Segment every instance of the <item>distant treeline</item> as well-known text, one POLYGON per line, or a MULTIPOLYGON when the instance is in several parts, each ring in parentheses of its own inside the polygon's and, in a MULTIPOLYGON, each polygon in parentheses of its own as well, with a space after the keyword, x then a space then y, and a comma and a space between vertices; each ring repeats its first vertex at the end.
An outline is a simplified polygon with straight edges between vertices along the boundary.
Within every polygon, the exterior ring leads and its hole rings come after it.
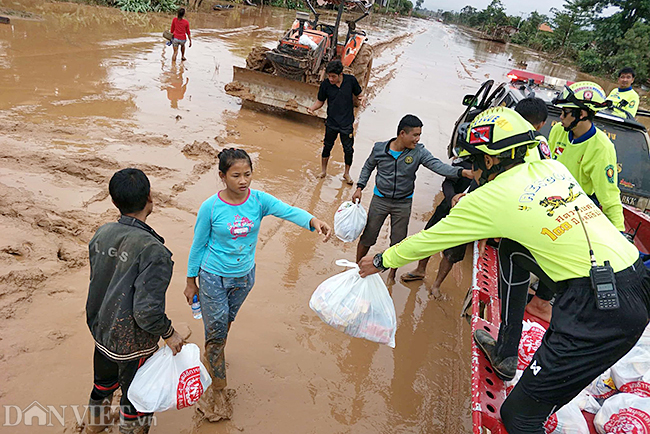
MULTIPOLYGON (((175 12, 180 6, 185 6, 191 9, 196 5, 197 1, 183 0, 71 0, 73 1, 97 4, 119 8, 124 11, 145 13, 148 12, 175 12)), ((413 3, 409 0, 383 0, 383 3, 374 3, 372 12, 386 14, 395 14, 420 16, 417 12, 421 6, 424 0, 416 0, 415 11, 413 3)), ((309 9, 303 0, 225 0, 232 3, 241 3, 254 4, 258 5, 262 2, 271 6, 308 11, 309 9)), ((334 4, 329 8, 337 8, 334 4)))
POLYGON ((511 42, 523 45, 539 51, 547 52, 574 60, 580 70, 588 73, 612 76, 622 67, 629 66, 635 69, 637 74, 636 82, 647 81, 650 75, 650 0, 566 0, 561 9, 552 8, 548 16, 535 11, 527 16, 509 16, 500 0, 494 0, 485 9, 479 10, 469 5, 456 12, 451 11, 439 12, 444 22, 462 25, 478 29, 489 34, 508 34, 511 42), (602 14, 603 9, 612 5, 617 12, 607 17, 602 14))

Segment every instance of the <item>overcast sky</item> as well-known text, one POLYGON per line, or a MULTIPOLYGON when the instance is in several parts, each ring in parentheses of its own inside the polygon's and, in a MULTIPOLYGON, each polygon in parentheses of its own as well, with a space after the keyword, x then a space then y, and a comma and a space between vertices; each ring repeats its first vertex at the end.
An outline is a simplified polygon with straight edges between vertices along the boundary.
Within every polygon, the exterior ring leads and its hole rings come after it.
MULTIPOLYGON (((535 0, 501 0, 505 8, 508 15, 519 15, 523 13, 527 14, 536 10, 540 13, 544 14, 548 14, 550 8, 554 7, 560 9, 564 3, 564 0, 547 0, 543 1, 535 0)), ((436 11, 437 9, 450 10, 454 10, 458 11, 467 5, 471 5, 479 10, 484 9, 492 0, 425 0, 423 6, 430 10, 436 11)))

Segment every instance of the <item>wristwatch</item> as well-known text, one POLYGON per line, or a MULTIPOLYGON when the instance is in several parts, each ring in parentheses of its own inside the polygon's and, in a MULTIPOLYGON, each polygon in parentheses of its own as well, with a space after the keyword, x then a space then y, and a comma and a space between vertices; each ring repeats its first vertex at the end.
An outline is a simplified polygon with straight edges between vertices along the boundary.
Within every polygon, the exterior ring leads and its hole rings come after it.
POLYGON ((387 270, 388 268, 383 265, 383 260, 382 253, 377 253, 373 258, 373 266, 378 269, 382 272, 387 270))

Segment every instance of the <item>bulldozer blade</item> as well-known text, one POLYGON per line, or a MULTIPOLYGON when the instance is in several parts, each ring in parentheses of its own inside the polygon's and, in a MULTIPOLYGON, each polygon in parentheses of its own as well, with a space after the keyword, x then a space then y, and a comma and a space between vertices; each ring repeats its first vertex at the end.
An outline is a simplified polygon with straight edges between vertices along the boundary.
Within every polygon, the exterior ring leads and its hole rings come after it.
MULTIPOLYGON (((225 88, 227 94, 251 101, 266 105, 310 115, 306 110, 316 102, 319 87, 316 85, 300 82, 254 70, 234 66, 233 82, 227 84, 225 88)), ((321 118, 326 118, 326 110, 322 108, 314 113, 321 118)))

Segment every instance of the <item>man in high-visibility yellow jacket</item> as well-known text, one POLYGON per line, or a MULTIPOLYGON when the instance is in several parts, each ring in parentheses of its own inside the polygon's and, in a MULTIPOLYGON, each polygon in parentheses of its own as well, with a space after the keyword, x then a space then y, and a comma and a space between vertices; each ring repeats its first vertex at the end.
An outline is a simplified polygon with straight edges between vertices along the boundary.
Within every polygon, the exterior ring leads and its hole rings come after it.
POLYGON ((625 230, 624 221, 617 176, 617 159, 615 147, 606 135, 592 123, 597 111, 609 107, 612 103, 605 101, 605 91, 597 84, 590 82, 577 82, 566 88, 552 103, 562 108, 561 123, 554 125, 549 134, 549 144, 552 158, 564 164, 575 178, 584 192, 593 199, 595 203, 601 206, 603 212, 620 232, 625 230))
POLYGON ((612 90, 607 98, 609 100, 613 102, 614 112, 625 118, 629 112, 631 118, 635 118, 639 104, 639 94, 632 88, 635 78, 635 71, 630 67, 625 67, 619 71, 618 78, 618 87, 612 90))
POLYGON ((362 278, 387 269, 400 267, 450 247, 485 238, 501 238, 499 250, 501 321, 498 342, 485 330, 477 330, 474 339, 501 378, 513 378, 517 364, 517 352, 531 271, 557 292, 550 325, 539 348, 517 384, 501 407, 502 420, 509 434, 529 433, 543 434, 545 421, 550 414, 567 403, 604 371, 629 351, 642 334, 648 322, 650 307, 650 275, 639 258, 638 252, 588 197, 566 167, 555 160, 523 161, 527 152, 539 143, 533 127, 513 110, 499 106, 479 114, 470 125, 465 138, 458 141, 470 154, 475 178, 480 186, 462 198, 446 217, 433 226, 374 256, 366 256, 359 263, 362 278), (597 263, 610 262, 621 306, 612 310, 600 310, 597 305, 597 296, 590 283, 590 247, 581 223, 583 219, 597 263))

